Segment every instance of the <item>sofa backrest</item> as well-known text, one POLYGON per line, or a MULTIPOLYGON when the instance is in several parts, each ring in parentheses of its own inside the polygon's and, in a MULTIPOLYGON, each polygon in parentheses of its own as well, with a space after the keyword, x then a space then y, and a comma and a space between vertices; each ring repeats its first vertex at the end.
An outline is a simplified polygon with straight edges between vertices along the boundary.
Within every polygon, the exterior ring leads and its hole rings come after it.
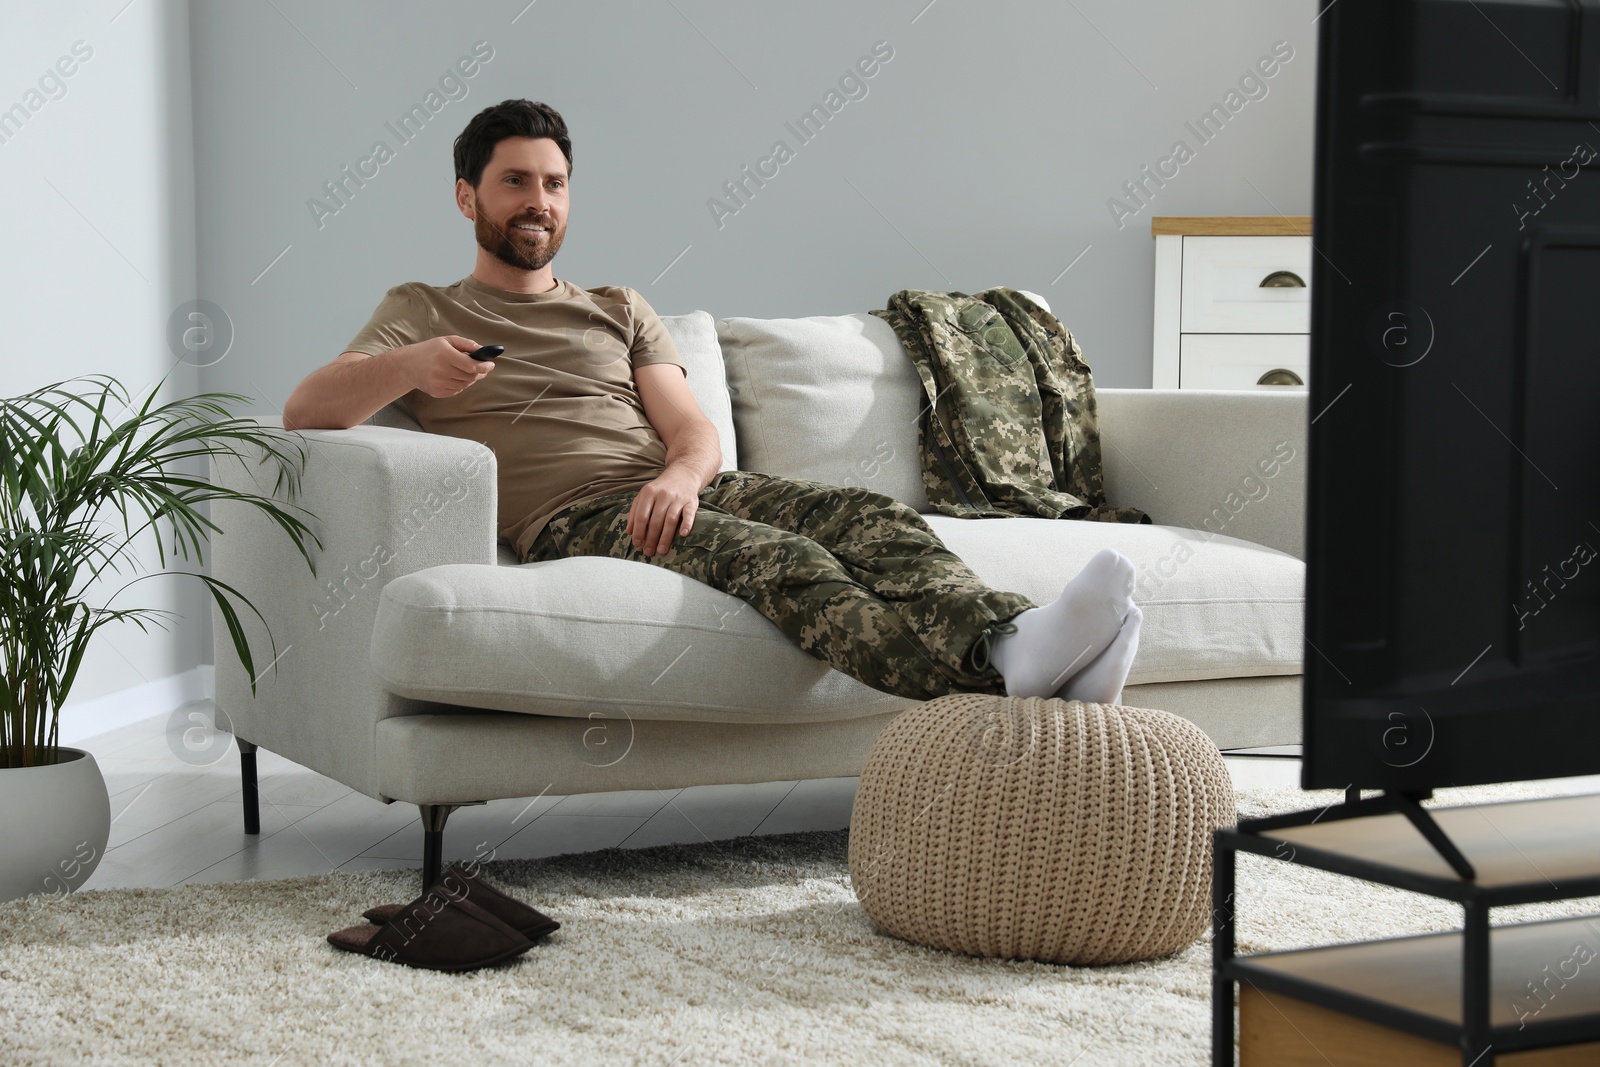
POLYGON ((421 432, 422 428, 412 415, 402 399, 397 399, 377 412, 367 420, 365 424, 391 428, 409 430, 421 432))
POLYGON ((879 317, 863 314, 794 318, 728 318, 717 320, 717 333, 726 367, 743 469, 835 485, 863 486, 925 511, 930 510, 922 482, 917 430, 923 395, 919 376, 890 326, 879 317))
MULTIPOLYGON (((892 328, 877 315, 858 314, 787 319, 724 318, 716 326, 727 373, 743 469, 837 485, 864 486, 927 513, 931 510, 923 483, 918 420, 927 402, 920 377, 892 328)), ((1037 293, 1023 292, 1048 311, 1048 304, 1037 293)))
POLYGON ((718 431, 722 455, 721 471, 740 469, 740 451, 723 356, 719 348, 716 326, 711 315, 703 310, 682 315, 662 316, 662 321, 673 340, 687 371, 686 383, 701 409, 718 431))

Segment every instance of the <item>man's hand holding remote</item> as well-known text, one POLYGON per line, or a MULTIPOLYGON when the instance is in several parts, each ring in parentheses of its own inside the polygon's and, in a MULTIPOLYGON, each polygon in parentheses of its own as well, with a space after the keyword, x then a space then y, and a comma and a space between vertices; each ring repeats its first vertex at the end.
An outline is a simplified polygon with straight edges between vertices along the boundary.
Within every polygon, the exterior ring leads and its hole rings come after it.
POLYGON ((414 387, 434 397, 454 396, 488 375, 495 366, 493 359, 483 360, 475 359, 472 354, 481 347, 477 342, 457 335, 443 335, 394 350, 386 355, 404 360, 405 374, 414 387))

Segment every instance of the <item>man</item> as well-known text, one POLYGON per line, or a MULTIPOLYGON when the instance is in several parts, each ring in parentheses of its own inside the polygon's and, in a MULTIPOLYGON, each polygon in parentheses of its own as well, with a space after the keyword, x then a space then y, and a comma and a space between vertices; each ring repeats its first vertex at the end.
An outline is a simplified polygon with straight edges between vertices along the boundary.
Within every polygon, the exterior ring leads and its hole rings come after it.
POLYGON ((696 405, 673 342, 653 309, 634 289, 607 286, 585 290, 553 276, 551 264, 565 237, 570 205, 571 143, 562 117, 545 103, 507 99, 476 114, 454 144, 456 206, 472 222, 478 248, 473 273, 448 287, 406 282, 389 290, 368 323, 334 362, 310 374, 286 401, 284 423, 287 429, 348 428, 400 397, 426 431, 480 440, 497 454, 500 537, 526 562, 599 554, 663 566, 750 602, 809 654, 877 689, 920 700, 959 691, 1115 702, 1137 651, 1141 612, 1132 602, 1135 569, 1119 552, 1103 549, 1048 607, 984 584, 938 537, 914 509, 871 491, 738 471, 722 472, 717 431, 696 405), (498 360, 478 362, 469 353, 488 343, 506 346, 498 360))

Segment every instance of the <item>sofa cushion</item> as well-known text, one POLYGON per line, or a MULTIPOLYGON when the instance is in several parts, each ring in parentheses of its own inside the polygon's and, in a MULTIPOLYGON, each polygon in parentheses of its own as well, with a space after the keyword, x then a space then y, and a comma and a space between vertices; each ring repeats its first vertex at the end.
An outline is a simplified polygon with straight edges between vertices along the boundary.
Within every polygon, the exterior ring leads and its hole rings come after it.
POLYGON ((707 311, 694 311, 683 315, 661 316, 661 320, 672 338, 686 369, 686 382, 698 405, 717 429, 721 445, 722 461, 719 471, 739 469, 738 443, 722 353, 719 346, 716 325, 707 311))
POLYGON ((1133 561, 1137 572, 1135 600, 1144 613, 1140 646, 1128 684, 1298 674, 1302 671, 1304 562, 1294 556, 1236 538, 1169 526, 1086 522, 1028 517, 971 520, 935 513, 923 517, 945 543, 990 586, 1022 593, 1041 605, 1057 599, 1065 583, 1102 547, 1113 546, 1133 561))
POLYGON ((856 314, 783 319, 725 318, 716 323, 727 370, 742 469, 836 485, 864 486, 923 511, 930 510, 921 477, 917 426, 922 394, 920 379, 890 326, 874 315, 856 314))
MULTIPOLYGON (((622 712, 634 718, 737 722, 805 722, 884 713, 916 703, 869 687, 806 655, 745 601, 649 563, 598 557, 578 557, 513 566, 449 565, 422 570, 391 581, 382 592, 371 648, 371 667, 387 689, 402 696, 480 708, 573 717, 622 712)), ((1172 528, 1025 518, 967 520, 935 514, 924 518, 986 582, 1048 604, 1101 546, 1112 545, 1131 557, 1140 574, 1136 598, 1145 612, 1143 638, 1129 684, 1300 673, 1303 564, 1295 557, 1231 538, 1172 528)))
POLYGON ((388 582, 381 594, 370 652, 374 673, 387 689, 399 695, 469 707, 581 718, 597 715, 643 719, 724 722, 813 722, 880 714, 912 706, 917 702, 875 690, 802 653, 776 626, 740 599, 652 564, 601 557, 576 557, 511 566, 447 565, 417 571, 388 582))
MULTIPOLYGON (((838 485, 863 486, 885 494, 924 513, 931 511, 922 481, 918 421, 926 402, 920 378, 893 329, 876 315, 860 314, 795 318, 727 318, 716 321, 733 402, 733 417, 740 443, 742 469, 838 485)), ((1050 307, 1039 294, 1021 291, 1048 311, 1050 307)))

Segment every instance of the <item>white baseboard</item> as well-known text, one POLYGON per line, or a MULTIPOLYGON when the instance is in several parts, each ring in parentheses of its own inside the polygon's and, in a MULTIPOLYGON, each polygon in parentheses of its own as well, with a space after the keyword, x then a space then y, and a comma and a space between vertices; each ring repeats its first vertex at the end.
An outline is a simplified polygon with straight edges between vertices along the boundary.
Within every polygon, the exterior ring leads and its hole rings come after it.
POLYGON ((214 666, 206 664, 185 672, 98 697, 66 704, 60 711, 59 741, 64 745, 74 745, 84 740, 155 716, 168 714, 185 703, 214 697, 214 666))

